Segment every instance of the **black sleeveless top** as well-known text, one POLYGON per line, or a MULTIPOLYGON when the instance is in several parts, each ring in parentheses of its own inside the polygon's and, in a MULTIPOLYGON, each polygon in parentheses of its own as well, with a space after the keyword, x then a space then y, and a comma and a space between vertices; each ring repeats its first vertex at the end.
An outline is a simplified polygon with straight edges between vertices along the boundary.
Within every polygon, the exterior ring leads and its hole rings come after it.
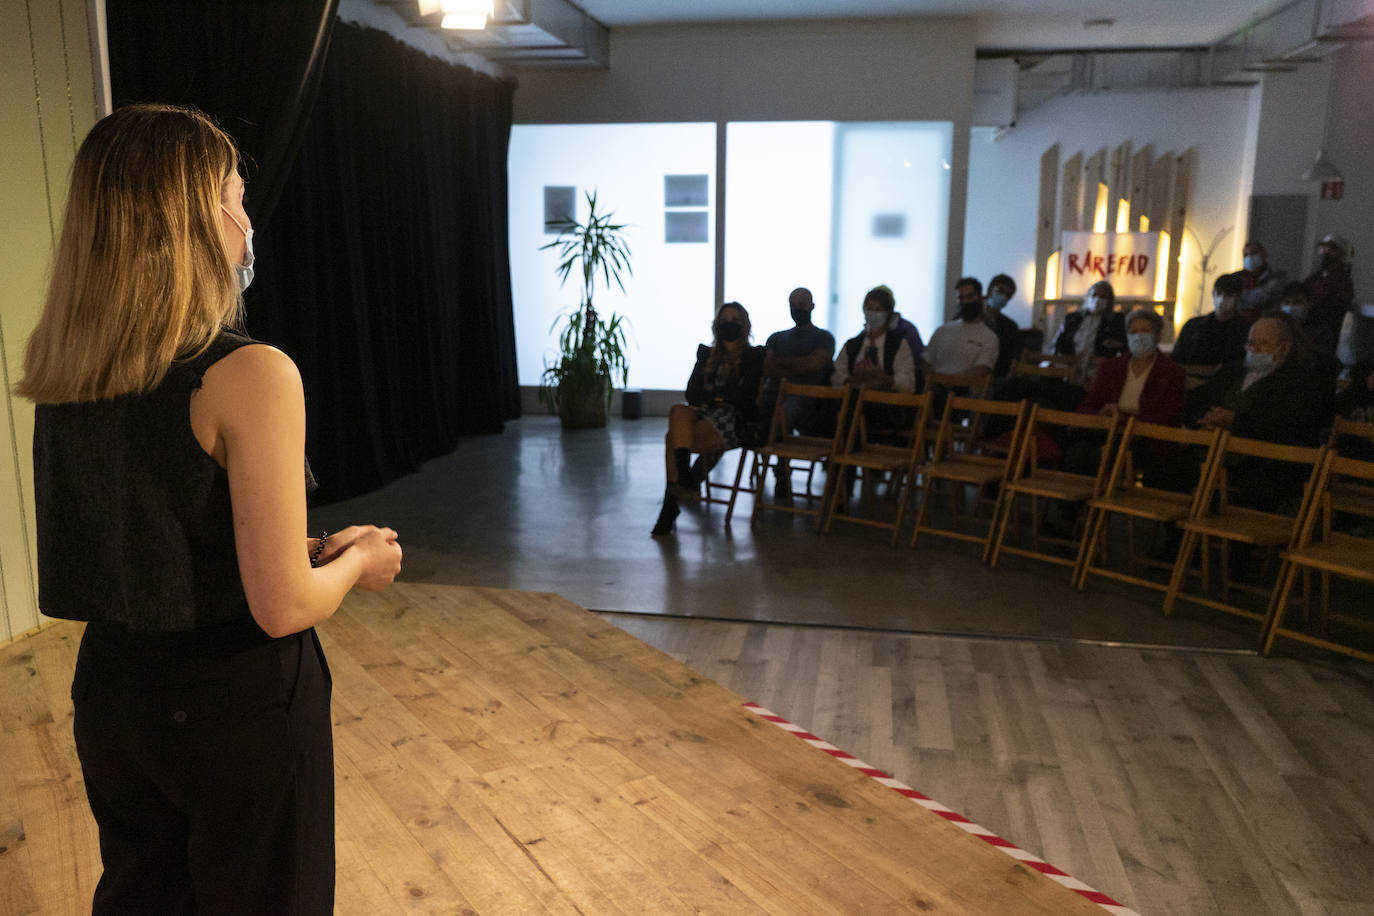
POLYGON ((200 356, 175 363, 156 390, 99 401, 37 406, 35 415, 34 456, 40 610, 48 616, 113 624, 134 632, 167 633, 208 628, 255 629, 238 571, 227 473, 200 447, 190 425, 189 402, 208 368, 233 351, 256 341, 225 329, 200 356))

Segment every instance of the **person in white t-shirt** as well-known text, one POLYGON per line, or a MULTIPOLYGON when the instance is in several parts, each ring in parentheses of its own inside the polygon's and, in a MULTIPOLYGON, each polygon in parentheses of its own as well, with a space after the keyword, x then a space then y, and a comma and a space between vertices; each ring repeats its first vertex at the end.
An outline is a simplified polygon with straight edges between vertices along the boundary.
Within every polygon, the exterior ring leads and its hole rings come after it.
POLYGON ((982 285, 976 278, 967 277, 958 281, 956 288, 958 317, 938 328, 932 336, 922 356, 923 371, 928 378, 929 373, 991 375, 999 350, 998 338, 982 319, 983 310, 982 285))

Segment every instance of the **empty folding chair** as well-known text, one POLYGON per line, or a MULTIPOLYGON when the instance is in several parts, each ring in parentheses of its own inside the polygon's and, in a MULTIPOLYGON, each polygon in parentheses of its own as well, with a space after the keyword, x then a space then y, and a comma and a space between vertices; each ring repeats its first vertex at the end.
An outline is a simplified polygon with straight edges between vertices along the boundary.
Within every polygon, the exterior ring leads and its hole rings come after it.
POLYGON ((994 568, 1003 552, 1026 556, 1069 567, 1076 573, 1083 536, 1080 519, 1076 519, 1077 537, 1069 541, 1072 559, 1036 548, 1046 539, 1041 532, 1041 501, 1045 500, 1081 507, 1101 493, 1111 452, 1118 418, 1054 410, 1033 405, 1009 477, 1002 485, 997 517, 999 521, 989 563, 994 568), (1040 453, 1046 444, 1059 442, 1065 434, 1095 434, 1101 437, 1100 451, 1091 468, 1084 471, 1072 471, 1050 466, 1040 453), (1017 499, 1020 495, 1030 497, 1031 543, 1029 548, 1008 544, 1007 535, 1018 512, 1017 499))
POLYGON ((952 396, 947 399, 930 458, 920 465, 918 471, 923 486, 910 544, 915 549, 923 532, 982 544, 984 560, 994 531, 994 520, 990 518, 984 533, 976 534, 961 530, 959 504, 965 488, 972 486, 979 497, 990 487, 999 486, 1008 475, 1012 454, 1020 440, 1026 409, 1025 402, 1006 402, 952 396), (945 482, 950 492, 951 527, 946 528, 927 524, 929 504, 937 482, 945 482), (984 439, 990 417, 1000 418, 1011 425, 1006 447, 984 439))
MULTIPOLYGON (((1338 513, 1333 504, 1333 495, 1340 485, 1374 487, 1374 463, 1328 453, 1307 502, 1296 539, 1285 553, 1263 628, 1263 654, 1270 655, 1276 639, 1280 636, 1372 661, 1374 654, 1330 639, 1327 615, 1323 612, 1317 635, 1283 626, 1290 597, 1298 571, 1315 570, 1325 576, 1334 575, 1374 587, 1374 542, 1371 538, 1333 529, 1333 519, 1338 513)), ((1342 622, 1361 623, 1367 628, 1369 623, 1337 615, 1342 622)))

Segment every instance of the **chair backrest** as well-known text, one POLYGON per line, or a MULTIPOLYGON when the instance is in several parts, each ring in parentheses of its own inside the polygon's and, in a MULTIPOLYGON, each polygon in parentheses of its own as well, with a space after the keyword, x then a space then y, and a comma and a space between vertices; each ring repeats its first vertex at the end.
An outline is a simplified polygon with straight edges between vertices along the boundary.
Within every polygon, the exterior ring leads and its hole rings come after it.
POLYGON ((990 389, 992 378, 990 374, 973 372, 959 373, 943 373, 931 371, 926 378, 926 390, 932 390, 936 388, 953 389, 962 389, 967 392, 967 396, 976 398, 985 397, 990 389))
POLYGON ((1099 491, 1105 477, 1114 436, 1118 426, 1118 417, 1057 410, 1033 404, 1026 422, 1025 432, 1021 439, 1021 446, 1013 463, 1012 478, 1017 479, 1033 474, 1039 465, 1037 434, 1045 427, 1099 432, 1105 434, 1106 441, 1102 445, 1102 451, 1095 474, 1079 474, 1083 477, 1095 477, 1096 486, 1099 491))
POLYGON ((1011 372, 1013 376, 1028 378, 1057 379, 1068 381, 1074 376, 1076 370, 1073 366, 1061 363, 1051 363, 1044 365, 1028 362, 1018 362, 1013 365, 1011 372))
POLYGON ((1330 437, 1328 443, 1329 447, 1340 450, 1343 440, 1349 438, 1367 440, 1370 445, 1374 447, 1374 422, 1366 422, 1353 420, 1337 416, 1333 421, 1330 437))
POLYGON ((986 452, 985 434, 988 417, 1012 418, 1013 423, 1007 450, 999 456, 1006 461, 1020 442, 1026 410, 1026 401, 1010 402, 952 395, 947 398, 936 436, 932 457, 938 461, 949 455, 957 444, 965 454, 977 454, 986 452))
POLYGON ((1028 350, 1022 352, 1019 359, 1020 363, 1039 367, 1060 366, 1074 368, 1076 359, 1072 356, 1032 350, 1028 350))
MULTIPOLYGON (((1224 435, 1202 489, 1209 500, 1215 495, 1220 506, 1227 506, 1231 500, 1227 483, 1227 467, 1229 460, 1237 456, 1290 465, 1296 472, 1302 468, 1308 469, 1300 503, 1304 505, 1316 486, 1316 481, 1321 469, 1321 463, 1328 450, 1325 446, 1312 447, 1280 444, 1226 434, 1224 435)), ((1273 514, 1286 515, 1290 513, 1282 512, 1273 514)))
POLYGON ((928 393, 910 394, 882 391, 874 389, 861 389, 855 402, 843 451, 847 454, 876 445, 889 448, 911 449, 914 457, 923 451, 925 430, 931 398, 928 393), (869 439, 870 414, 875 406, 910 410, 910 444, 895 445, 873 441, 869 439))
MULTIPOLYGON (((1126 423, 1109 475, 1105 492, 1110 494, 1124 488, 1129 489, 1137 486, 1136 475, 1134 471, 1134 447, 1143 440, 1161 444, 1165 449, 1178 448, 1200 448, 1204 450, 1199 466, 1206 472, 1212 465, 1224 432, 1219 429, 1191 429, 1167 426, 1141 421, 1132 415, 1126 423)), ((1200 485, 1193 488, 1193 507, 1201 497, 1203 489, 1200 485)))
POLYGON ((1327 450, 1319 467, 1312 487, 1299 514, 1299 531, 1294 542, 1295 547, 1303 547, 1310 543, 1314 527, 1319 519, 1324 515, 1325 533, 1328 537, 1331 518, 1331 494, 1333 486, 1342 483, 1353 483, 1361 487, 1374 487, 1374 462, 1341 456, 1333 450, 1327 450))
POLYGON ((800 384, 784 380, 780 383, 778 395, 770 423, 767 445, 774 446, 790 440, 814 442, 829 441, 834 451, 842 444, 848 417, 848 410, 853 389, 848 386, 832 386, 800 384), (832 402, 835 409, 835 428, 832 436, 794 435, 787 426, 784 401, 791 396, 811 399, 821 402, 832 402))

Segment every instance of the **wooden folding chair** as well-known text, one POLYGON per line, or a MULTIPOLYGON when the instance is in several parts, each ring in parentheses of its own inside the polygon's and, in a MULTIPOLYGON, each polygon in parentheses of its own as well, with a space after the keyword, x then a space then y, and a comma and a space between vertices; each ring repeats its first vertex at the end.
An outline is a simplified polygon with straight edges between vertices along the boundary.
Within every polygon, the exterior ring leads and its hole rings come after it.
POLYGON ((1178 600, 1184 600, 1262 622, 1266 615, 1225 600, 1233 589, 1268 595, 1270 590, 1232 582, 1229 573, 1229 546, 1235 544, 1247 545, 1251 548, 1290 548, 1299 528, 1298 506, 1304 506, 1314 487, 1325 448, 1283 445, 1228 435, 1224 436, 1204 477, 1194 513, 1182 522, 1183 537, 1163 603, 1164 615, 1171 616, 1178 600), (1272 462, 1275 468, 1290 466, 1296 476, 1305 468, 1307 477, 1301 497, 1292 511, 1257 509, 1234 504, 1229 481, 1228 463, 1237 458, 1272 462), (1194 551, 1201 545, 1200 566, 1203 593, 1209 590, 1209 543, 1214 539, 1222 543, 1221 599, 1186 592, 1185 587, 1194 551))
POLYGON ((991 388, 992 378, 991 374, 970 372, 964 373, 943 373, 931 371, 926 377, 926 389, 930 391, 939 388, 951 390, 962 390, 966 393, 960 396, 976 398, 985 398, 991 388))
MULTIPOLYGON (((1364 422, 1338 417, 1334 419, 1328 446, 1344 456, 1365 460, 1367 456, 1359 449, 1351 447, 1357 444, 1366 444, 1367 448, 1374 449, 1374 422, 1364 422), (1352 454, 1346 454, 1347 448, 1352 454)), ((1331 483, 1330 496, 1335 512, 1359 515, 1368 518, 1374 518, 1374 487, 1364 483, 1338 478, 1331 483)))
POLYGON ((947 400, 930 458, 919 466, 922 489, 910 545, 916 549, 920 533, 925 532, 945 537, 981 543, 984 561, 995 527, 994 518, 989 520, 986 532, 980 535, 959 530, 959 503, 965 487, 976 487, 976 494, 982 494, 987 487, 1002 484, 1009 472, 1011 457, 1020 441, 1027 402, 1007 402, 951 396, 947 400), (951 528, 941 528, 926 524, 928 505, 936 481, 946 481, 950 490, 951 528), (982 437, 989 416, 1010 418, 1013 423, 1009 448, 993 448, 982 437))
POLYGON ((1262 652, 1270 655, 1277 637, 1281 636, 1374 662, 1374 654, 1337 642, 1327 637, 1327 617, 1324 612, 1317 635, 1282 626, 1298 571, 1316 570, 1325 578, 1334 575, 1374 586, 1374 540, 1331 529, 1334 515, 1333 498, 1337 484, 1351 484, 1367 488, 1374 486, 1374 463, 1343 457, 1328 451, 1303 512, 1298 534, 1290 549, 1284 553, 1282 565, 1267 612, 1263 629, 1262 652), (1319 529, 1321 539, 1313 539, 1319 529))
POLYGON ((1072 370, 1076 369, 1076 357, 1039 351, 1025 350, 1020 355, 1018 363, 1038 367, 1058 367, 1072 370))
POLYGON ((1015 377, 1070 381, 1075 374, 1076 369, 1073 365, 1060 362, 1047 362, 1039 360, 1034 362, 1026 361, 1019 361, 1013 364, 1010 374, 1015 377))
POLYGON ((732 482, 716 482, 712 480, 709 470, 703 480, 704 494, 703 502, 708 505, 726 505, 725 525, 728 527, 731 523, 736 502, 740 492, 754 493, 755 485, 753 480, 744 481, 744 472, 751 462, 757 463, 757 459, 754 455, 755 450, 741 445, 733 451, 738 451, 738 461, 732 482), (725 496, 716 496, 714 491, 724 491, 729 494, 725 496))
POLYGON ((1079 518, 1079 535, 1068 544, 1072 549, 1072 559, 1036 549, 1045 538, 1040 531, 1040 501, 1044 498, 1083 506, 1101 493, 1112 449, 1118 418, 1053 410, 1034 404, 1027 420, 1019 449, 1014 455, 1011 474, 1002 486, 996 518, 1000 519, 989 562, 994 569, 1002 552, 1030 557, 1069 567, 1076 573, 1086 527, 1079 518), (1093 473, 1072 472, 1041 466, 1038 436, 1052 430, 1103 434, 1104 441, 1093 473), (1006 545, 1007 534, 1017 510, 1017 496, 1030 496, 1031 508, 1031 547, 1006 545))
POLYGON ((1094 574, 1162 591, 1167 591, 1167 583, 1144 578, 1135 573, 1138 562, 1134 536, 1136 520, 1144 520, 1172 527, 1197 513, 1195 504, 1204 490, 1199 484, 1190 492, 1180 492, 1144 486, 1135 467, 1136 448, 1156 448, 1162 451, 1201 449, 1200 466, 1205 469, 1210 467, 1222 435, 1221 430, 1190 430, 1143 422, 1132 416, 1128 421, 1103 493, 1089 502, 1090 513, 1075 580, 1077 590, 1084 590, 1088 574, 1094 574), (1124 516, 1126 520, 1128 573, 1104 565, 1111 516, 1124 516))
POLYGON ((863 389, 857 398, 844 445, 831 462, 830 500, 822 531, 829 533, 836 519, 892 530, 891 543, 895 545, 902 524, 917 461, 924 453, 925 430, 930 401, 929 394, 904 394, 863 389), (890 474, 890 493, 896 502, 896 519, 890 522, 840 512, 850 495, 846 478, 851 468, 867 475, 890 474), (871 439, 869 428, 869 417, 875 409, 907 409, 911 412, 909 444, 895 445, 871 439))
POLYGON ((780 386, 766 444, 755 451, 755 474, 757 486, 751 523, 756 523, 763 509, 815 516, 817 531, 821 526, 834 477, 829 472, 829 462, 842 447, 851 389, 847 386, 834 387, 799 384, 783 381, 780 386), (810 473, 806 493, 801 498, 806 501, 817 500, 815 508, 764 502, 764 492, 770 463, 775 460, 778 473, 790 476, 791 461, 808 463, 814 471, 816 464, 825 463, 827 472, 821 495, 817 497, 810 492, 810 473), (832 436, 824 437, 793 434, 788 427, 783 403, 787 397, 809 398, 823 404, 832 404, 835 411, 835 429, 832 436))

